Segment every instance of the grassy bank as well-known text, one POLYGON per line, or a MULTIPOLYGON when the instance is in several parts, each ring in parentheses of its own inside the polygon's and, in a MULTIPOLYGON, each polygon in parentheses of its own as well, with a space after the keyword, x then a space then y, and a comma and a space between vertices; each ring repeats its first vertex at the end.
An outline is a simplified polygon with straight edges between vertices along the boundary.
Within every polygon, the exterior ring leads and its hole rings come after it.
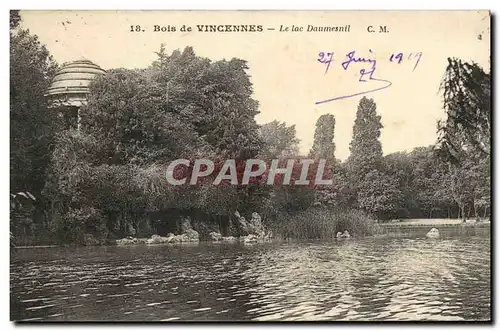
POLYGON ((271 224, 266 224, 273 232, 275 237, 283 239, 322 239, 326 240, 335 238, 337 232, 344 232, 346 229, 352 235, 358 237, 373 235, 377 232, 378 225, 367 215, 361 211, 353 210, 344 210, 334 211, 326 209, 312 208, 295 214, 288 214, 284 213, 280 214, 273 220, 271 224))

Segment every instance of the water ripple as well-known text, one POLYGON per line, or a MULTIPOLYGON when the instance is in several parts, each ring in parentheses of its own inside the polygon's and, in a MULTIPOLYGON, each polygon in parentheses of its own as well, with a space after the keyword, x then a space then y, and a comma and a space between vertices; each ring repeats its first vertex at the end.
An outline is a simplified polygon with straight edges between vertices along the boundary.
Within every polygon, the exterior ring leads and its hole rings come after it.
POLYGON ((355 240, 339 243, 310 243, 254 245, 250 246, 225 244, 182 247, 114 247, 49 249, 35 252, 26 250, 13 253, 11 260, 11 319, 28 321, 49 320, 157 320, 165 321, 184 320, 349 320, 375 321, 380 320, 490 320, 490 243, 488 238, 471 237, 445 240, 403 239, 382 240, 378 239, 355 240))

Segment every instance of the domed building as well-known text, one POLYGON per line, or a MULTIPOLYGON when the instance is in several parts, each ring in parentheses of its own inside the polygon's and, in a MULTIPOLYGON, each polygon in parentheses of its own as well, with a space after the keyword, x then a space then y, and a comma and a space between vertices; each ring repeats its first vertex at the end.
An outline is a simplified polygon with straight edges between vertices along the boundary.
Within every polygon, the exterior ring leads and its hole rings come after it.
POLYGON ((78 60, 66 63, 62 67, 56 74, 50 86, 47 91, 46 96, 48 100, 49 107, 57 109, 61 118, 70 126, 75 126, 79 127, 79 111, 81 107, 87 100, 89 92, 89 84, 100 75, 103 75, 107 72, 94 63, 84 58, 78 60))

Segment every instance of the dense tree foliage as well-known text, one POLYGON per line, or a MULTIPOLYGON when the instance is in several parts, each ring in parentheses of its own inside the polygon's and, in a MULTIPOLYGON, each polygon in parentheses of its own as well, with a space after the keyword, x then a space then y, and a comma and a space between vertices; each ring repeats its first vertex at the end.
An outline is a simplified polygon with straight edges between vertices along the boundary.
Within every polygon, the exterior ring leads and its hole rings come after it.
MULTIPOLYGON (((244 61, 236 60, 213 62, 196 56, 192 48, 188 47, 182 52, 176 51, 169 56, 165 55, 163 49, 158 52, 159 58, 151 67, 141 70, 113 69, 92 84, 88 103, 81 111, 81 132, 68 131, 60 137, 52 157, 51 180, 46 192, 53 202, 53 212, 58 215, 82 215, 78 211, 94 208, 88 226, 95 224, 95 218, 101 216, 107 221, 107 228, 120 235, 128 234, 130 227, 136 233, 141 227, 150 230, 144 223, 148 223, 151 217, 170 218, 170 222, 176 222, 176 214, 190 215, 196 221, 201 220, 209 222, 216 216, 227 216, 235 210, 253 208, 267 195, 267 189, 256 185, 235 187, 207 185, 202 187, 185 185, 178 187, 166 183, 166 167, 171 161, 182 158, 191 159, 200 158, 224 160, 228 158, 239 160, 254 157, 261 151, 262 142, 254 117, 257 113, 257 104, 251 97, 251 84, 245 72, 247 68, 244 61)), ((85 231, 95 233, 102 232, 99 228, 91 227, 85 231)), ((73 222, 69 216, 62 218, 64 222, 73 222)))
POLYGON ((460 156, 465 145, 484 156, 490 154, 491 124, 491 77, 476 63, 469 64, 458 59, 448 59, 448 63, 441 86, 443 94, 443 105, 446 112, 446 120, 439 122, 439 137, 438 144, 439 150, 455 162, 460 156))
POLYGON ((472 210, 475 217, 480 217, 479 209, 484 210, 483 217, 487 214, 490 203, 490 178, 491 122, 491 75, 487 73, 477 64, 464 62, 458 59, 448 59, 448 63, 441 86, 443 94, 443 105, 446 112, 446 119, 440 122, 438 128, 439 135, 436 150, 442 159, 448 162, 452 196, 459 209, 459 217, 468 218, 472 210))
POLYGON ((46 173, 53 145, 54 127, 55 119, 52 113, 48 110, 44 94, 50 83, 56 69, 56 65, 45 46, 40 43, 37 36, 33 35, 27 30, 19 29, 20 17, 18 11, 10 11, 10 181, 11 203, 13 202, 11 210, 11 229, 15 232, 20 232, 27 237, 36 232, 43 232, 39 227, 43 225, 34 223, 36 216, 43 213, 45 199, 41 195, 46 179, 46 173), (23 195, 31 195, 35 199, 22 199, 23 195), (25 201, 21 203, 17 203, 20 199, 25 201))
POLYGON ((10 29, 14 29, 18 27, 21 20, 20 13, 19 15, 19 10, 11 10, 10 13, 10 29))
MULTIPOLYGON (((56 65, 46 48, 41 44, 36 36, 30 34, 27 30, 13 29, 10 33, 10 141, 10 149, 11 191, 26 190, 38 194, 43 187, 45 171, 50 154, 50 148, 52 139, 51 114, 47 110, 47 105, 44 94, 49 85, 55 71, 56 65)), ((11 21, 11 26, 17 26, 18 21, 11 21)))
POLYGON ((299 141, 296 137, 295 125, 290 126, 286 126, 286 123, 281 123, 277 120, 261 125, 260 131, 263 141, 263 148, 262 155, 271 159, 284 156, 295 156, 299 154, 299 149, 298 147, 299 141))

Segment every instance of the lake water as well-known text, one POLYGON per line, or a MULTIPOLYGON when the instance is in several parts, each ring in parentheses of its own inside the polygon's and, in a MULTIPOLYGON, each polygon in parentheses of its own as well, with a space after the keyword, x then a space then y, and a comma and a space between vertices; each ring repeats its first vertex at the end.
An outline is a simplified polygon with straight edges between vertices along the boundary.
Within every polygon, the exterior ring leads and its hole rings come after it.
POLYGON ((363 239, 340 242, 276 243, 254 245, 201 243, 197 245, 27 249, 12 251, 11 256, 11 319, 30 321, 92 321, 115 320, 127 321, 196 320, 331 320, 335 321, 354 320, 372 321, 399 320, 490 320, 490 240, 485 236, 449 239, 363 239))

